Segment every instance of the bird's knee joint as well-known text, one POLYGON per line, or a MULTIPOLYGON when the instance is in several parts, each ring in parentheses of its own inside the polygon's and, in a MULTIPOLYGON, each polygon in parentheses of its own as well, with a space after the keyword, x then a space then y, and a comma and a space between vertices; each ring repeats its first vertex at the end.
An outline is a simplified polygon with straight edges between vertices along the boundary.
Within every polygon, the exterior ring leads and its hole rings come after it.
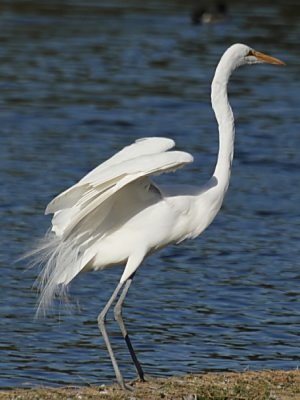
POLYGON ((98 322, 99 327, 103 326, 105 324, 106 320, 106 314, 102 313, 101 312, 98 316, 97 320, 98 322))
POLYGON ((121 307, 117 304, 114 308, 114 317, 117 322, 118 320, 122 319, 122 311, 121 307))

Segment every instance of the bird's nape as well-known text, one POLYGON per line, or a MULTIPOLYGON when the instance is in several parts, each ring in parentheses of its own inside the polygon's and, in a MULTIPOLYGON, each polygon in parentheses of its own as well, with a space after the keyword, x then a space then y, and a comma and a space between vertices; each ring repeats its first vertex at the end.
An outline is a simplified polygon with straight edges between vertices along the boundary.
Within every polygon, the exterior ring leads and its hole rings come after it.
POLYGON ((140 380, 144 380, 144 373, 135 353, 122 317, 122 306, 137 269, 141 264, 146 256, 170 244, 197 237, 209 226, 219 211, 229 184, 234 148, 235 127, 233 114, 228 100, 227 83, 234 69, 244 64, 263 63, 285 65, 281 60, 259 52, 243 44, 235 44, 225 51, 217 66, 212 84, 211 97, 212 105, 219 128, 219 149, 217 161, 213 175, 207 183, 199 187, 184 186, 183 188, 155 185, 151 176, 176 170, 193 161, 193 157, 185 152, 172 150, 175 144, 173 140, 160 137, 144 138, 126 147, 93 170, 75 184, 52 200, 46 210, 53 215, 51 233, 33 255, 37 264, 43 262, 44 268, 40 275, 42 284, 39 309, 48 305, 60 286, 66 287, 81 271, 100 270, 116 265, 125 265, 124 271, 116 288, 98 317, 98 325, 109 353, 118 383, 123 388, 127 388, 115 357, 106 328, 106 315, 115 303, 114 314, 131 356, 140 380))

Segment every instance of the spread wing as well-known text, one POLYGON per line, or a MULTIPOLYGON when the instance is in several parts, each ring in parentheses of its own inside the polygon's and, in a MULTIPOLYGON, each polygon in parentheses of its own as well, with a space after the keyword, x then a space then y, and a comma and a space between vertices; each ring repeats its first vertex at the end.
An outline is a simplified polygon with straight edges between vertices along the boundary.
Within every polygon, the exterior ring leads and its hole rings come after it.
POLYGON ((151 137, 149 138, 139 139, 132 144, 123 148, 123 149, 101 164, 87 174, 76 184, 59 195, 50 202, 46 210, 46 213, 52 213, 61 209, 72 207, 80 198, 85 191, 84 183, 90 184, 96 176, 100 176, 102 172, 110 167, 115 166, 138 156, 155 154, 166 151, 174 147, 176 143, 172 140, 167 138, 161 138, 151 137))
MULTIPOLYGON (((59 195, 50 202, 46 209, 46 213, 55 213, 52 222, 52 229, 59 237, 64 238, 68 237, 76 227, 97 208, 97 216, 106 216, 109 208, 109 199, 113 200, 113 198, 120 190, 138 180, 145 179, 150 181, 144 183, 145 191, 144 195, 147 196, 147 191, 152 183, 149 179, 149 176, 156 175, 166 172, 173 171, 193 161, 193 157, 188 153, 177 151, 167 151, 175 145, 174 141, 166 138, 146 138, 136 142, 131 145, 126 147, 118 153, 94 169, 73 186, 59 195), (104 210, 101 214, 101 206, 104 210)), ((133 190, 136 186, 137 185, 133 185, 133 190)), ((150 195, 153 196, 153 190, 150 195)))
POLYGON ((77 183, 53 199, 46 208, 46 213, 53 213, 52 224, 52 230, 31 254, 34 259, 33 263, 45 265, 39 277, 41 293, 38 311, 44 310, 50 303, 55 294, 63 294, 68 284, 93 258, 98 250, 99 240, 110 233, 119 229, 127 220, 140 211, 159 200, 162 196, 159 190, 150 180, 150 176, 172 171, 193 161, 192 155, 178 151, 169 151, 175 144, 173 140, 162 138, 147 138, 138 141, 125 148, 87 174, 77 183))

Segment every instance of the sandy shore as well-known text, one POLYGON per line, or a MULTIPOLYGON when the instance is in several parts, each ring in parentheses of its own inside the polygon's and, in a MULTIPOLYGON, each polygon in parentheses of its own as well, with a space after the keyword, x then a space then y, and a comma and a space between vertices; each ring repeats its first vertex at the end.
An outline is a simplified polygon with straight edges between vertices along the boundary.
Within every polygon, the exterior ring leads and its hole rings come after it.
POLYGON ((92 399, 121 400, 154 400, 158 399, 171 400, 251 400, 300 400, 300 370, 292 371, 268 371, 233 373, 211 373, 195 375, 189 375, 164 379, 150 379, 146 382, 130 382, 133 391, 123 391, 116 385, 107 386, 77 387, 69 387, 53 388, 41 387, 29 389, 20 389, 16 388, 11 390, 0 391, 0 400, 8 399, 21 400, 53 399, 58 400, 64 399, 69 400, 88 400, 92 399))

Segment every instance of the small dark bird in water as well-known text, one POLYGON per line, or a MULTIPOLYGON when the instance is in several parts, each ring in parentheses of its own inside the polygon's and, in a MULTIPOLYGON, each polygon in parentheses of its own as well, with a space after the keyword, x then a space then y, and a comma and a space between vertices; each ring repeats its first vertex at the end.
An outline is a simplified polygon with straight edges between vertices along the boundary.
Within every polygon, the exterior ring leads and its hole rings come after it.
POLYGON ((193 24, 195 25, 220 22, 226 19, 228 14, 228 10, 227 5, 223 2, 219 2, 214 5, 214 7, 204 8, 206 7, 200 7, 194 10, 191 15, 191 19, 193 24))

